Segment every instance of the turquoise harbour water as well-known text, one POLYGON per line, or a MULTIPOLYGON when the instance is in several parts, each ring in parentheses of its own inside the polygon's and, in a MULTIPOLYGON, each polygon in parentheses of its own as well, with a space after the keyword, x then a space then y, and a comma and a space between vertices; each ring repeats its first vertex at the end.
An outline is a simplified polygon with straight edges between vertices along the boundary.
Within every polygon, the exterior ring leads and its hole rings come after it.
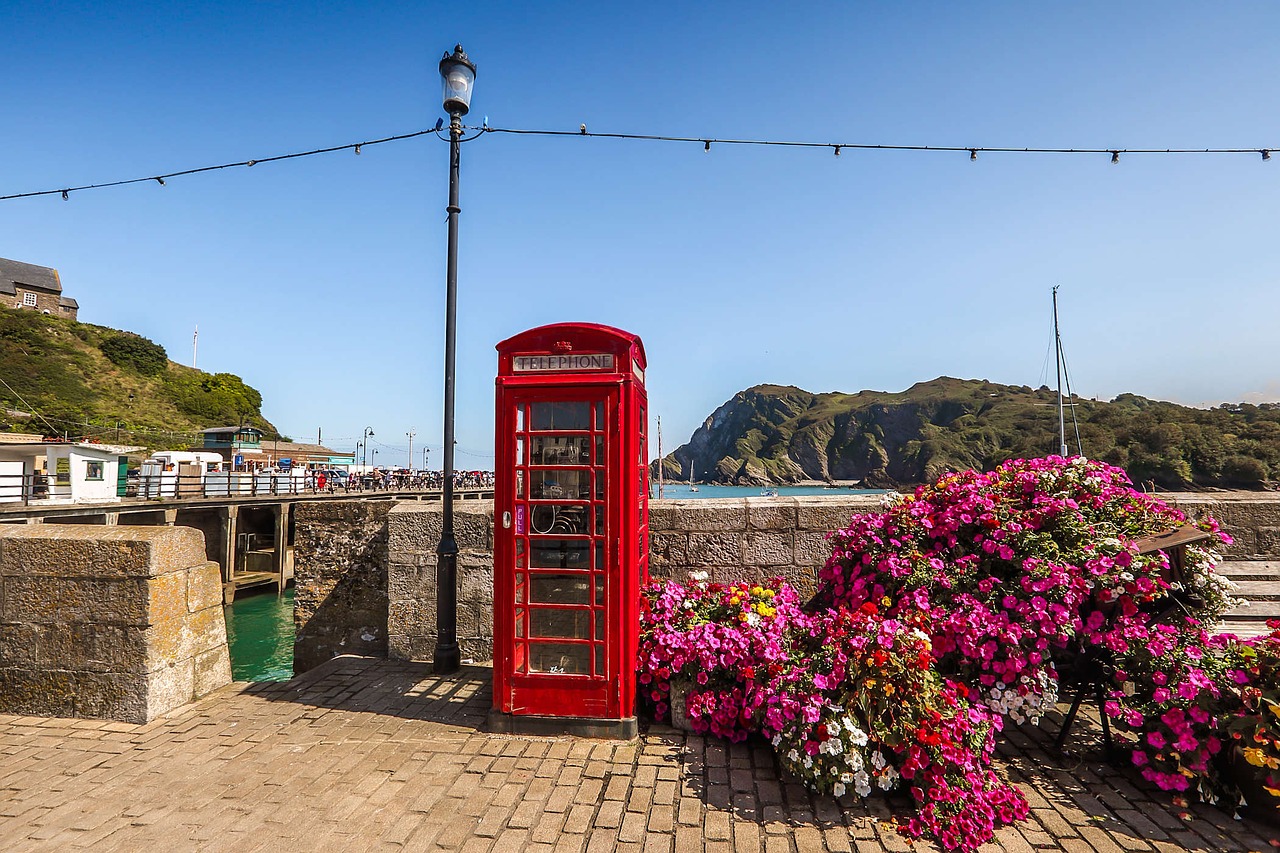
MULTIPOLYGON (((680 484, 666 483, 662 489, 664 499, 693 499, 761 497, 761 487, 709 485, 698 485, 695 493, 688 484, 680 484)), ((872 489, 827 488, 820 486, 781 486, 776 488, 779 496, 818 496, 837 497, 851 495, 874 495, 883 494, 886 490, 872 489)), ((658 498, 658 485, 653 483, 651 489, 651 498, 658 498)))
POLYGON ((287 680, 293 676, 293 648, 295 635, 293 617, 294 590, 290 587, 282 597, 273 592, 247 593, 237 597, 232 606, 224 608, 233 678, 238 681, 268 681, 287 680))

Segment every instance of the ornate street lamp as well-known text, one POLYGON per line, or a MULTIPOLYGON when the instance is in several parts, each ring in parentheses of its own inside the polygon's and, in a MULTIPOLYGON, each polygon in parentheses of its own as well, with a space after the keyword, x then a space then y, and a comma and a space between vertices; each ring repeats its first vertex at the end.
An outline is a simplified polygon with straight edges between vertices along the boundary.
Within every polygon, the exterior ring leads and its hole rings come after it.
POLYGON ((439 65, 443 86, 443 108, 450 116, 450 163, 447 253, 443 467, 443 506, 442 535, 437 551, 437 642, 433 657, 433 670, 437 673, 455 672, 460 666, 460 653, 456 636, 457 562, 458 548, 454 531, 454 453, 457 263, 460 145, 462 134, 461 118, 468 112, 474 86, 476 68, 458 44, 452 55, 445 53, 439 65))
POLYGON ((366 427, 363 431, 364 454, 362 458, 362 467, 367 468, 368 454, 368 437, 374 435, 374 432, 371 427, 366 427))

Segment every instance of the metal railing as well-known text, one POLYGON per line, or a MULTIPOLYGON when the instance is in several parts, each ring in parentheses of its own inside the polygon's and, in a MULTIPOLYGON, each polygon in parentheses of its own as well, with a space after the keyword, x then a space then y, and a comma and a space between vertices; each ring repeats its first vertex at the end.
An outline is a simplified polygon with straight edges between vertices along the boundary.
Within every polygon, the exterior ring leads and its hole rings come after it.
MULTIPOLYGON (((315 474, 294 475, 284 472, 260 471, 229 472, 222 471, 199 474, 180 474, 172 472, 126 478, 122 491, 118 482, 108 486, 102 481, 88 481, 88 485, 99 485, 99 489, 90 491, 82 481, 76 495, 69 481, 61 482, 44 474, 0 474, 0 506, 65 501, 110 502, 122 497, 144 501, 149 500, 306 495, 345 495, 440 491, 440 476, 398 477, 353 476, 343 479, 326 475, 323 479, 315 474)), ((491 492, 492 482, 472 483, 464 480, 454 487, 460 490, 491 492)))

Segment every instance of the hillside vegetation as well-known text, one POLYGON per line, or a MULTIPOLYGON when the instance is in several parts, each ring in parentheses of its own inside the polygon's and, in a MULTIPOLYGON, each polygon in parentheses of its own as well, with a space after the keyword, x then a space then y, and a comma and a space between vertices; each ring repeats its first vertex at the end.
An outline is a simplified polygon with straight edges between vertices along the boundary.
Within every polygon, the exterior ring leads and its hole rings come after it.
MULTIPOLYGON (((687 443, 662 460, 666 478, 730 484, 790 483, 805 480, 858 481, 868 487, 892 488, 930 481, 949 470, 989 469, 1010 458, 1045 456, 1059 451, 1056 394, 1049 389, 941 377, 901 392, 813 393, 789 386, 760 385, 738 393, 710 416, 687 443)), ((1110 402, 1074 400, 1084 455, 1124 468, 1135 482, 1173 490, 1206 487, 1265 489, 1280 475, 1280 404, 1234 404, 1201 410, 1124 393, 1110 402)), ((1069 409, 1066 429, 1072 455, 1078 451, 1069 409)))
POLYGON ((158 448, 187 448, 200 443, 200 429, 244 423, 262 429, 268 437, 279 437, 274 427, 261 416, 261 394, 232 373, 211 374, 171 362, 162 346, 135 334, 25 310, 0 308, 0 430, 93 438, 158 448))

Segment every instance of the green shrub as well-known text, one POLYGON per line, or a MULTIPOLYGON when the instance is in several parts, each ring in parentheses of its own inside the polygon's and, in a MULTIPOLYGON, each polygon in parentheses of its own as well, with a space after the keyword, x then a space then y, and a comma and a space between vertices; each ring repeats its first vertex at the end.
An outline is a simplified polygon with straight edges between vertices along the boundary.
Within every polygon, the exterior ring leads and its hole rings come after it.
POLYGON ((168 363, 167 354, 163 347, 143 337, 131 334, 118 334, 104 339, 99 346, 104 356, 118 366, 134 370, 146 376, 156 376, 166 371, 168 363))

